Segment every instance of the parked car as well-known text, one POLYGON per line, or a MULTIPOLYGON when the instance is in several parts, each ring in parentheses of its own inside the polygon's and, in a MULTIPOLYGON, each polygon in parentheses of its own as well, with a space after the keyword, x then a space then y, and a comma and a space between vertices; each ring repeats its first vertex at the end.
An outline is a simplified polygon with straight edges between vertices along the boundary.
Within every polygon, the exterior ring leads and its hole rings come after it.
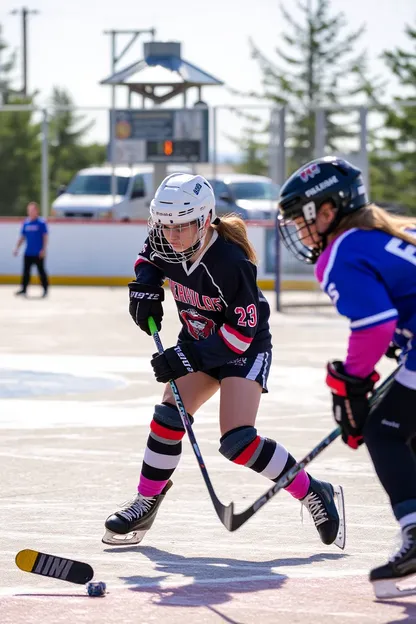
POLYGON ((215 179, 208 179, 213 187, 216 198, 217 215, 221 216, 227 213, 233 212, 239 214, 243 219, 264 220, 273 220, 276 212, 279 193, 279 186, 273 182, 270 178, 263 176, 244 174, 225 174, 221 175, 217 175, 215 179))
MULTIPOLYGON (((63 218, 110 219, 121 221, 128 221, 134 219, 147 219, 149 215, 149 206, 154 193, 153 170, 153 165, 144 165, 140 167, 115 167, 116 191, 114 206, 111 185, 112 170, 110 166, 94 167, 80 170, 66 187, 61 187, 58 196, 52 204, 51 214, 56 217, 63 218)), ((178 165, 174 166, 168 166, 168 174, 178 170, 178 165)), ((180 171, 187 171, 187 167, 180 166, 180 171)))

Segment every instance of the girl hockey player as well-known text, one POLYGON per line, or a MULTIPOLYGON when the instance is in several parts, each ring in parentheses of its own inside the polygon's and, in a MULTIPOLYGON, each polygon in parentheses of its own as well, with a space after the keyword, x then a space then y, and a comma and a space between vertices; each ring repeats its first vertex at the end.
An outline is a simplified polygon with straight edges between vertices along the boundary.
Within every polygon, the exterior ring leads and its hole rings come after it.
POLYGON ((396 582, 416 572, 416 459, 409 443, 416 434, 416 241, 413 220, 394 216, 369 202, 360 171, 347 162, 336 157, 326 157, 311 162, 293 174, 281 188, 279 226, 283 241, 298 259, 316 265, 315 274, 323 290, 329 295, 340 314, 349 318, 351 330, 346 360, 329 362, 327 369, 327 383, 332 392, 334 417, 341 427, 344 442, 355 449, 365 440, 379 478, 390 499, 393 511, 401 527, 403 543, 396 555, 385 565, 371 570, 370 577, 378 598, 396 595, 396 582), (388 349, 393 337, 396 344, 404 349, 405 361, 395 378, 394 384, 369 416, 368 397, 379 377, 373 368, 388 349))
MULTIPOLYGON (((160 330, 163 315, 162 302, 164 298, 163 281, 168 277, 182 326, 177 345, 168 349, 161 355, 154 355, 151 363, 157 380, 165 384, 170 380, 176 380, 186 411, 192 415, 220 388, 220 452, 229 460, 245 466, 276 482, 296 461, 284 447, 272 440, 259 435, 255 427, 256 416, 262 392, 267 392, 267 381, 271 360, 271 337, 269 329, 270 306, 256 284, 255 253, 248 239, 244 222, 232 215, 219 220, 215 213, 215 200, 212 188, 203 177, 186 174, 173 174, 165 179, 157 191, 150 208, 149 235, 135 265, 136 281, 130 283, 130 313, 138 326, 149 335, 148 318, 152 316, 160 330)), ((180 459, 182 439, 185 433, 169 384, 167 384, 160 404, 155 407, 138 487, 138 493, 134 500, 106 520, 104 544, 138 544, 152 524, 162 500, 172 485, 170 478, 180 459)), ((344 524, 333 499, 338 496, 343 510, 342 489, 314 479, 303 470, 287 487, 287 491, 306 506, 324 543, 344 546, 344 524)))

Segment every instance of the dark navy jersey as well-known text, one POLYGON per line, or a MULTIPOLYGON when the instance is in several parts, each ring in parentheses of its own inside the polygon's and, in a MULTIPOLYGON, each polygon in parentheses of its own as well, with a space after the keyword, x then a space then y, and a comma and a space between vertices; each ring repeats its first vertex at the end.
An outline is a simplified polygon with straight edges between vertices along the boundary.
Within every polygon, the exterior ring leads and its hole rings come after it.
POLYGON ((340 314, 349 318, 352 331, 373 327, 391 320, 397 319, 397 329, 395 338, 401 346, 405 346, 410 349, 405 367, 416 371, 416 238, 413 245, 379 230, 364 230, 353 228, 340 235, 321 255, 316 268, 316 275, 321 284, 322 289, 329 295, 340 314))
POLYGON ((167 263, 153 252, 147 239, 137 259, 135 266, 136 279, 140 283, 160 285, 168 278, 171 291, 175 300, 182 327, 178 341, 193 341, 197 347, 200 370, 208 370, 230 361, 241 355, 252 356, 271 349, 271 336, 269 328, 270 307, 256 283, 257 273, 256 266, 248 260, 242 249, 234 243, 227 242, 214 231, 212 237, 204 251, 195 262, 167 263))

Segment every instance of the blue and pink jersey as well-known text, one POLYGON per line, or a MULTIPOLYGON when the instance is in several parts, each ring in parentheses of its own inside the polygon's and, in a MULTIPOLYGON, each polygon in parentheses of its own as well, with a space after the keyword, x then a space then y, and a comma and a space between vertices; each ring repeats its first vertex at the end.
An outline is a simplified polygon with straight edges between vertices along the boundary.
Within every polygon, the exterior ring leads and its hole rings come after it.
POLYGON ((375 230, 368 231, 352 228, 339 236, 322 252, 315 269, 315 275, 322 288, 329 296, 340 314, 349 318, 351 331, 345 367, 349 374, 364 377, 370 374, 392 340, 402 348, 405 355, 405 366, 397 378, 400 382, 409 387, 416 388, 416 240, 415 246, 381 231, 375 230))

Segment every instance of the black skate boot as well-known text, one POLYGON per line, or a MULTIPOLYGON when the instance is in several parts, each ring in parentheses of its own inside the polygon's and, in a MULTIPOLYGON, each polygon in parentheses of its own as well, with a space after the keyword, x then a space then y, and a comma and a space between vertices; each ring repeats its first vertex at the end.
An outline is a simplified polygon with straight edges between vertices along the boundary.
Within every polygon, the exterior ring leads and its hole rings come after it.
POLYGON ((140 543, 147 531, 151 528, 157 513, 159 507, 168 491, 172 485, 172 481, 169 480, 161 494, 151 497, 144 497, 138 493, 134 499, 128 503, 119 511, 109 516, 105 522, 106 533, 102 539, 103 543, 111 545, 130 545, 140 543))
POLYGON ((310 479, 310 486, 307 495, 300 501, 309 511, 323 543, 329 545, 333 543, 343 550, 345 546, 345 517, 343 491, 341 486, 334 486, 329 483, 319 481, 308 475, 310 479), (338 504, 338 510, 335 501, 336 499, 338 504))
POLYGON ((370 573, 369 579, 372 584, 376 597, 380 599, 385 599, 412 595, 416 595, 416 576, 413 583, 406 583, 407 587, 398 587, 398 583, 403 583, 411 577, 416 574, 416 524, 412 524, 402 529, 402 545, 399 551, 384 565, 373 569, 370 573))

